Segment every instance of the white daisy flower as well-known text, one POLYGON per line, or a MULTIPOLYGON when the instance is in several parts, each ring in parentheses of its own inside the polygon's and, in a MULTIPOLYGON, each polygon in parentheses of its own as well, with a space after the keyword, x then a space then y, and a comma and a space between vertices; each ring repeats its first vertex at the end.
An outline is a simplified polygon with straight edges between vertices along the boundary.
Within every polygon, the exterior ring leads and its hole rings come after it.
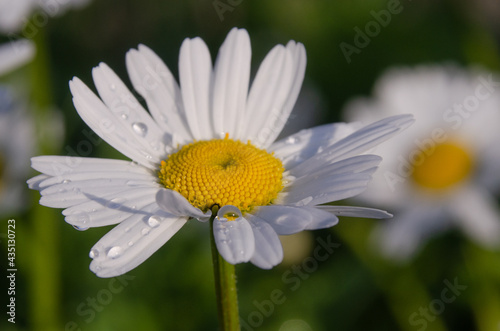
POLYGON ((345 112, 348 119, 368 122, 377 118, 405 113, 413 113, 417 122, 402 136, 376 148, 376 152, 384 158, 381 168, 368 189, 359 198, 379 206, 383 205, 399 213, 397 217, 380 226, 373 236, 385 255, 398 259, 410 258, 425 240, 433 235, 451 227, 457 227, 478 243, 491 247, 500 243, 500 212, 492 194, 500 188, 500 131, 498 127, 500 120, 500 79, 488 72, 477 70, 464 71, 452 66, 429 66, 412 69, 404 68, 390 70, 376 83, 373 99, 358 99, 347 105, 345 112))
POLYGON ((5 33, 12 33, 20 30, 32 17, 36 17, 41 20, 60 15, 65 12, 68 8, 75 7, 81 7, 87 4, 89 0, 0 0, 0 32, 5 33), (40 10, 42 13, 34 13, 35 10, 40 10))
POLYGON ((146 100, 151 116, 109 67, 102 63, 92 71, 99 98, 76 77, 70 83, 75 107, 82 118, 95 132, 115 148, 133 161, 112 160, 58 156, 40 156, 32 159, 32 168, 44 173, 28 181, 30 187, 41 191, 41 205, 64 209, 65 220, 80 229, 120 223, 91 248, 91 268, 99 277, 112 277, 126 272, 140 264, 171 238, 190 218, 206 222, 212 215, 212 207, 220 206, 213 227, 217 249, 226 261, 233 264, 250 261, 260 268, 268 269, 281 262, 283 254, 278 235, 333 226, 338 222, 337 215, 382 218, 390 216, 384 211, 366 208, 318 205, 354 196, 364 190, 381 158, 374 155, 358 155, 400 131, 412 122, 412 116, 399 116, 383 120, 356 131, 349 124, 332 124, 302 131, 285 139, 273 143, 284 125, 296 101, 305 72, 306 58, 304 46, 294 41, 274 47, 265 58, 249 88, 251 49, 247 30, 234 28, 228 35, 220 49, 213 69, 208 48, 200 38, 186 39, 181 46, 179 60, 180 87, 169 70, 156 54, 143 44, 127 53, 126 64, 134 88, 146 100))

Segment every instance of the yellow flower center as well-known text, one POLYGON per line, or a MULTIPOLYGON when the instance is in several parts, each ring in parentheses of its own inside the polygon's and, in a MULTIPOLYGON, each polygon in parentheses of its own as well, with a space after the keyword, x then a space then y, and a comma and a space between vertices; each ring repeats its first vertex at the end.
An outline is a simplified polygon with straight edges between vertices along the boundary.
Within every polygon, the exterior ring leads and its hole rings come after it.
POLYGON ((438 144, 432 148, 428 148, 419 151, 416 159, 423 160, 414 166, 413 177, 414 182, 422 187, 430 189, 439 190, 446 189, 460 182, 470 175, 473 167, 473 160, 470 152, 463 145, 450 141, 438 144))
POLYGON ((159 173, 160 182, 167 188, 179 192, 194 206, 205 212, 215 204, 220 206, 233 205, 237 207, 243 212, 249 212, 254 206, 268 205, 275 199, 283 187, 282 176, 284 169, 281 161, 266 151, 253 146, 250 142, 244 143, 230 139, 226 138, 195 142, 184 146, 178 151, 162 161, 159 173))

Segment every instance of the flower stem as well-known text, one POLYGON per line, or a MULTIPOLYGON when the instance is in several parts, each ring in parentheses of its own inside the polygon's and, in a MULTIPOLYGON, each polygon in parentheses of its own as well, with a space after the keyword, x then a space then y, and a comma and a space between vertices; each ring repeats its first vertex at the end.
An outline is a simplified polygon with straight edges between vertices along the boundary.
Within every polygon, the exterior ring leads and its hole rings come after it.
POLYGON ((218 317, 221 331, 240 331, 238 306, 235 269, 234 265, 227 263, 219 253, 216 246, 213 230, 213 223, 217 214, 218 208, 214 207, 212 210, 212 216, 210 220, 210 232, 212 256, 214 271, 214 276, 218 313, 218 317))

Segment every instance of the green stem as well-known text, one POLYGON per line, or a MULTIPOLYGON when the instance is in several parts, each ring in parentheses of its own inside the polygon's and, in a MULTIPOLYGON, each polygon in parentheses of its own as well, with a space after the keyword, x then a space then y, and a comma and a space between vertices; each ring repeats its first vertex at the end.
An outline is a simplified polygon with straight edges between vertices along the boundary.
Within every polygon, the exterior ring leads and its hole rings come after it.
POLYGON ((238 306, 236 282, 235 269, 234 265, 227 263, 219 253, 216 246, 213 230, 213 224, 218 208, 214 207, 212 210, 212 216, 210 220, 210 232, 212 255, 216 296, 218 311, 218 317, 221 331, 240 331, 238 306))

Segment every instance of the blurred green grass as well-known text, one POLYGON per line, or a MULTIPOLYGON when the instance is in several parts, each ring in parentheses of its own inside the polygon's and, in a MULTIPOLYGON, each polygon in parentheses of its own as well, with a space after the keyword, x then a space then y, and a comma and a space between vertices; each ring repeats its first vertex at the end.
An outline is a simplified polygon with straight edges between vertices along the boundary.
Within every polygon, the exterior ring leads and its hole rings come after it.
MULTIPOLYGON (((500 31, 477 10, 480 2, 454 1, 401 1, 402 12, 391 17, 391 21, 348 64, 339 46, 342 42, 354 44, 355 27, 362 29, 375 18, 369 12, 387 9, 387 1, 275 1, 234 1, 233 10, 225 12, 221 22, 212 1, 92 1, 86 8, 52 19, 43 29, 46 36, 50 80, 54 102, 63 114, 66 126, 66 140, 54 153, 63 155, 85 138, 81 130, 88 129, 73 108, 67 82, 76 75, 92 88, 91 68, 103 60, 130 86, 125 67, 125 52, 143 42, 158 53, 176 77, 179 46, 184 38, 200 36, 206 41, 215 60, 218 48, 232 26, 246 28, 251 35, 253 72, 272 46, 293 39, 305 44, 308 60, 305 82, 316 90, 325 109, 313 119, 318 124, 340 120, 340 108, 350 97, 368 94, 377 76, 389 66, 423 63, 452 62, 464 65, 479 64, 493 70, 500 69, 498 51, 500 31)), ((333 229, 312 232, 313 244, 304 246, 306 256, 312 256, 318 238, 330 238, 341 246, 305 278, 301 278, 297 290, 284 280, 304 259, 266 271, 249 264, 237 266, 240 309, 240 316, 252 329, 261 330, 340 330, 423 330, 409 322, 410 315, 440 296, 444 280, 457 278, 469 287, 434 320, 427 323, 425 330, 475 330, 494 331, 494 316, 500 309, 500 276, 499 253, 481 250, 454 232, 433 239, 410 265, 396 266, 380 259, 370 252, 366 243, 374 221, 346 219, 333 229), (273 312, 267 316, 258 308, 277 289, 283 292, 285 302, 273 305, 273 312), (259 313, 263 323, 257 323, 259 313)), ((103 291, 110 288, 110 279, 99 279, 88 269, 90 248, 110 227, 78 232, 65 222, 60 211, 39 214, 38 193, 33 191, 30 211, 11 216, 20 223, 18 237, 18 319, 16 325, 6 324, 3 330, 34 330, 43 328, 31 319, 34 309, 39 315, 55 313, 59 323, 53 330, 70 329, 75 325, 82 330, 217 330, 215 301, 207 226, 192 221, 148 260, 127 274, 134 278, 108 301, 103 291), (45 294, 58 302, 55 312, 46 311, 48 298, 40 297, 34 303, 30 283, 39 281, 32 275, 33 252, 37 252, 37 262, 48 267, 54 263, 60 267, 52 270, 60 292, 45 294), (35 223, 50 224, 58 234, 52 247, 36 246, 37 241, 30 237, 35 223), (100 297, 107 303, 91 309, 87 299, 100 297)), ((122 156, 102 141, 88 156, 118 158, 122 156)), ((7 284, 2 276, 2 289, 7 284)))

